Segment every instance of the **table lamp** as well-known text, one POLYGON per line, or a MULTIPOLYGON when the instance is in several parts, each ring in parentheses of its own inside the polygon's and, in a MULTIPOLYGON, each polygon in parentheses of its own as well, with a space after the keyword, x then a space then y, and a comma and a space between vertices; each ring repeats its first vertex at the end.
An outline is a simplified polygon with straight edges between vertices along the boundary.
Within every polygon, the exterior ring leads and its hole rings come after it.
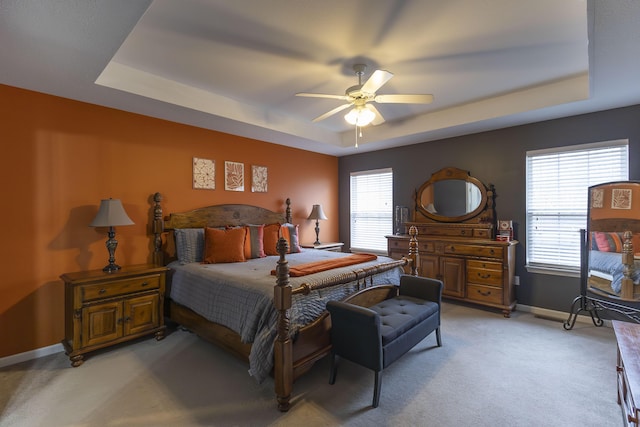
POLYGON ((316 240, 313 245, 320 245, 321 243, 319 240, 319 230, 320 232, 319 224, 319 220, 326 220, 328 219, 324 213, 321 205, 315 204, 312 208, 311 212, 307 219, 316 220, 315 230, 316 234, 316 240))
POLYGON ((94 227, 108 227, 108 238, 106 242, 106 246, 109 253, 109 264, 103 268, 103 271, 111 273, 120 269, 121 267, 115 263, 115 252, 118 243, 115 237, 115 226, 132 225, 135 223, 127 216, 120 199, 102 199, 98 213, 89 226, 94 227))

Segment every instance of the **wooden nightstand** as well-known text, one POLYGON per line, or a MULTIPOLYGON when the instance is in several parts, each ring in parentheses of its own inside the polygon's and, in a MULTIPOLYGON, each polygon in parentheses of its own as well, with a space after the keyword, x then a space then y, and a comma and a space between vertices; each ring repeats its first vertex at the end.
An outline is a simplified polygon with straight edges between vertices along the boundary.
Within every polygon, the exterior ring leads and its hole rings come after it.
POLYGON ((163 339, 165 330, 163 311, 165 287, 165 276, 168 268, 151 265, 136 265, 124 267, 114 273, 106 273, 101 270, 84 271, 64 274, 60 276, 65 284, 65 338, 62 343, 73 367, 80 366, 84 361, 84 354, 102 348, 154 333, 157 340, 163 339))
POLYGON ((344 243, 338 242, 334 242, 330 243, 323 243, 319 245, 309 244, 304 244, 300 246, 308 249, 327 250, 325 251, 341 252, 343 247, 344 243))

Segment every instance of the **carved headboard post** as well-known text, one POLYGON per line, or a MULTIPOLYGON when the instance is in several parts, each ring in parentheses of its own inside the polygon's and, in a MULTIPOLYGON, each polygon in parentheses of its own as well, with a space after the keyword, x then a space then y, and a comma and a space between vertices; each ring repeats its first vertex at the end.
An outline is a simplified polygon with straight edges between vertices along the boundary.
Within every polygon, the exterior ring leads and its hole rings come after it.
POLYGON ((164 223, 161 203, 162 197, 161 193, 157 192, 153 195, 154 207, 154 216, 152 224, 152 231, 154 235, 154 242, 153 263, 159 266, 164 265, 164 258, 162 250, 162 234, 164 231, 164 223))
POLYGON ((290 198, 287 198, 285 202, 286 203, 285 218, 286 222, 289 223, 293 223, 292 217, 291 204, 290 198))

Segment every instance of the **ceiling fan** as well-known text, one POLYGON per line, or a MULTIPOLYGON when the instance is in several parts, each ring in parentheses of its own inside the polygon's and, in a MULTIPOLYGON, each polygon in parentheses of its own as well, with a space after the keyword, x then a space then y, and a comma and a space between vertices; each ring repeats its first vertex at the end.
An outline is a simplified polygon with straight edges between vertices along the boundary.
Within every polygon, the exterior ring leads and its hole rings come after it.
POLYGON ((295 96, 337 99, 348 102, 339 106, 315 118, 312 122, 317 122, 325 119, 354 105, 354 107, 345 117, 348 123, 361 127, 369 124, 378 125, 385 121, 378 109, 369 102, 382 103, 402 103, 425 104, 431 103, 434 98, 431 94, 386 94, 377 95, 376 92, 393 77, 393 74, 385 70, 376 70, 363 85, 362 78, 366 68, 366 64, 354 64, 353 69, 358 78, 358 84, 347 89, 344 95, 321 94, 311 93, 297 93, 295 96))

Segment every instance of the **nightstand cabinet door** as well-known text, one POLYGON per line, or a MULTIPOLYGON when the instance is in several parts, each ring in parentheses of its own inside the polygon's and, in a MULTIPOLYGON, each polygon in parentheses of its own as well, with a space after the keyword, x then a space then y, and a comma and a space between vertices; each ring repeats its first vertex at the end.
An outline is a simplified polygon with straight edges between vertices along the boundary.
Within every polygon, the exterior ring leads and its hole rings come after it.
POLYGON ((159 299, 157 294, 152 294, 128 299, 124 301, 124 311, 125 315, 123 323, 124 325, 124 334, 127 335, 140 333, 159 326, 159 320, 160 316, 157 308, 159 304, 159 299))
POLYGON ((73 367, 83 364, 85 353, 150 334, 155 334, 157 340, 164 338, 165 327, 163 313, 165 284, 167 268, 151 265, 126 266, 116 272, 108 273, 98 270, 62 274, 61 278, 65 283, 65 338, 62 342, 73 367))
POLYGON ((81 335, 82 347, 97 345, 115 340, 122 336, 122 302, 111 302, 97 305, 93 305, 82 309, 82 333, 81 335))

